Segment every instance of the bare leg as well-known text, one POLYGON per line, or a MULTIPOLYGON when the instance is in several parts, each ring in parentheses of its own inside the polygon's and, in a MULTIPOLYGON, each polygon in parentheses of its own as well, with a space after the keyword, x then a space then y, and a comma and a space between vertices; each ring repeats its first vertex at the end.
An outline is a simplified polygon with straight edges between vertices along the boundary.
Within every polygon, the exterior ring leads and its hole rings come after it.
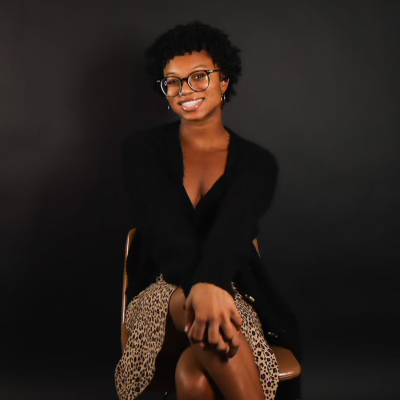
MULTIPOLYGON (((178 363, 175 376, 179 400, 195 398, 213 399, 214 398, 205 396, 212 388, 209 378, 210 377, 226 399, 232 400, 257 399, 264 400, 264 395, 259 376, 258 370, 254 360, 253 354, 244 336, 240 332, 240 342, 239 349, 236 355, 227 361, 223 361, 217 352, 211 349, 205 350, 198 344, 192 345, 184 351, 178 363), (191 379, 195 380, 200 388, 199 392, 203 393, 203 397, 186 397, 187 388, 189 382, 193 388, 196 384, 191 381, 191 379), (208 388, 204 387, 208 384, 208 388)), ((184 330, 184 313, 183 306, 185 299, 182 289, 177 289, 171 298, 169 310, 176 329, 180 331, 184 330)))
MULTIPOLYGON (((202 400, 215 400, 214 392, 206 374, 203 369, 198 360, 190 351, 190 346, 180 356, 175 372, 175 380, 178 400, 193 400, 197 399, 202 400)), ((181 288, 178 288, 171 297, 169 307, 169 311, 171 318, 176 330, 180 332, 184 332, 184 312, 183 305, 185 301, 185 297, 181 288)))
POLYGON ((240 333, 240 340, 239 349, 236 355, 227 361, 222 361, 219 355, 214 350, 204 350, 197 344, 190 347, 200 364, 207 372, 211 377, 226 399, 233 400, 257 399, 264 400, 265 396, 260 381, 258 369, 255 363, 253 354, 247 341, 242 333, 240 333))
POLYGON ((169 313, 172 319, 174 325, 177 331, 182 332, 184 331, 184 326, 185 322, 184 317, 184 304, 186 299, 183 291, 181 288, 177 288, 173 293, 170 299, 169 308, 169 313))
POLYGON ((214 400, 215 398, 214 392, 206 374, 205 374, 202 366, 198 360, 194 355, 191 347, 188 347, 182 354, 178 362, 175 372, 175 377, 177 397, 180 400, 214 400))

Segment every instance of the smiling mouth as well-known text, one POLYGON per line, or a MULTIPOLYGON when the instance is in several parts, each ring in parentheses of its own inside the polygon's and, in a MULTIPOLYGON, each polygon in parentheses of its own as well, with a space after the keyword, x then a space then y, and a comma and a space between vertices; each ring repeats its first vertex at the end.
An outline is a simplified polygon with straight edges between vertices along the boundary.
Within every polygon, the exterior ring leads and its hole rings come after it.
POLYGON ((203 101, 205 99, 197 99, 195 100, 187 101, 179 103, 180 107, 185 111, 193 111, 197 109, 203 101))

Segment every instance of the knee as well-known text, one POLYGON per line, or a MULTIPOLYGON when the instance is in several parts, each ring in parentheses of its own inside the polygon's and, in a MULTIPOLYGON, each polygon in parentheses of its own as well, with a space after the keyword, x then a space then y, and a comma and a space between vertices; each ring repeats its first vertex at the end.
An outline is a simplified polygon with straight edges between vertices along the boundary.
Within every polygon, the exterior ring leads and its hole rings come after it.
POLYGON ((204 373, 198 369, 187 368, 184 363, 178 362, 175 372, 175 380, 178 398, 178 399, 191 400, 199 400, 210 399, 214 398, 212 389, 208 380, 204 373))
POLYGON ((210 398, 210 392, 211 388, 205 375, 200 373, 198 374, 188 373, 176 375, 176 384, 178 399, 191 400, 202 400, 210 398))

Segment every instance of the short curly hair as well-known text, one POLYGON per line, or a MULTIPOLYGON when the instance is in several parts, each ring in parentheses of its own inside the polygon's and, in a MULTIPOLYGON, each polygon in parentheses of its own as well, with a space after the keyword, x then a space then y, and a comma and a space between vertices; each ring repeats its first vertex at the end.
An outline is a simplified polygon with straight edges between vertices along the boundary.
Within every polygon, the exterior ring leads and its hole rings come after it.
POLYGON ((236 93, 234 88, 241 73, 241 66, 240 49, 232 44, 229 39, 227 34, 220 30, 198 21, 194 21, 184 25, 180 24, 160 35, 151 46, 145 50, 146 68, 147 71, 154 82, 163 77, 162 72, 168 62, 176 56, 180 56, 187 53, 198 52, 205 50, 221 71, 225 78, 229 78, 229 85, 225 94, 227 102, 236 93))

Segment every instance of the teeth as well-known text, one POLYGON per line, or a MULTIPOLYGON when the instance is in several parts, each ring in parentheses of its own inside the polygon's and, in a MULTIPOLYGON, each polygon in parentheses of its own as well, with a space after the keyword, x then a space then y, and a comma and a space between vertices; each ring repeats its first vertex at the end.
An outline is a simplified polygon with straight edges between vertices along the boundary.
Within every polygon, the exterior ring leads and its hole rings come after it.
POLYGON ((203 100, 201 99, 198 100, 190 101, 182 103, 180 104, 183 106, 187 107, 191 107, 197 104, 203 100))

